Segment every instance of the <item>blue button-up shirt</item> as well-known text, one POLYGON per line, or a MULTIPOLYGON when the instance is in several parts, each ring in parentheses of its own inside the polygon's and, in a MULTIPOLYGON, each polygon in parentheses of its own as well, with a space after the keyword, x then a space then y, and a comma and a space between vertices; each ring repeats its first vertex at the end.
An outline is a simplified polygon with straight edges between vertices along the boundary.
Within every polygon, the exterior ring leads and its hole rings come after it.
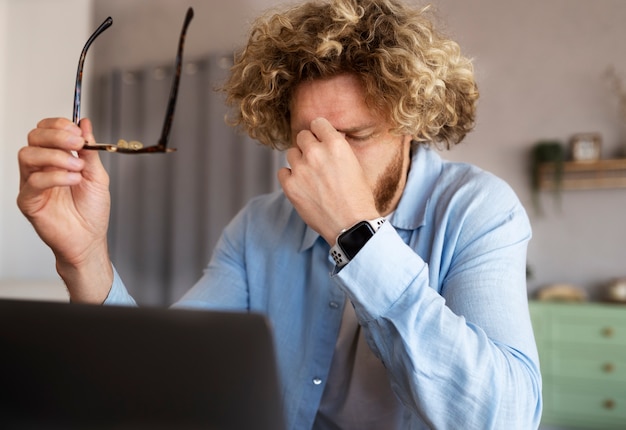
MULTIPOLYGON (((529 429, 538 427, 541 411, 541 379, 536 348, 528 311, 526 283, 526 248, 532 233, 526 213, 509 185, 494 176, 468 164, 443 161, 435 151, 421 145, 414 151, 408 181, 396 211, 348 265, 338 271, 329 256, 329 245, 304 223, 282 191, 253 199, 226 227, 201 280, 179 301, 178 306, 226 310, 250 310, 267 314, 273 326, 287 427, 291 429, 311 429, 330 368, 345 300, 351 300, 370 348, 386 366, 393 390, 409 412, 410 429, 529 429)), ((133 302, 117 275, 106 303, 129 303, 133 302)))

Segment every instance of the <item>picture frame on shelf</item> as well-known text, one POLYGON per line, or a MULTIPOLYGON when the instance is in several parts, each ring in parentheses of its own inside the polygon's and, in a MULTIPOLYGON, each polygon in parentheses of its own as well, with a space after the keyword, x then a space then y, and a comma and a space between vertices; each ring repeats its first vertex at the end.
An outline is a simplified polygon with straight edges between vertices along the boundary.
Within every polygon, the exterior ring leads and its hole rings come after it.
POLYGON ((570 142, 571 157, 573 161, 582 162, 587 162, 598 161, 601 156, 602 139, 600 133, 578 133, 573 135, 570 142))

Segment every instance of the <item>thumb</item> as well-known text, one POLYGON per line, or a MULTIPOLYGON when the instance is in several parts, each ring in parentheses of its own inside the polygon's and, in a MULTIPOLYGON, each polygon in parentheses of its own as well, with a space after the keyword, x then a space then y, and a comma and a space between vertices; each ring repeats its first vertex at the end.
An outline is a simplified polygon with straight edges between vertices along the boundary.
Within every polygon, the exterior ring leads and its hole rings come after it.
MULTIPOLYGON (((87 163, 83 172, 84 175, 91 178, 100 178, 100 180, 105 180, 105 183, 108 183, 108 176, 100 159, 98 151, 84 149, 79 152, 80 158, 84 159, 87 163)), ((79 125, 82 131, 83 138, 89 143, 95 143, 96 141, 93 132, 92 122, 87 117, 80 120, 79 125)))
POLYGON ((86 141, 86 142, 91 143, 95 143, 95 138, 93 134, 93 127, 91 122, 88 118, 84 118, 80 120, 79 125, 82 131, 82 134, 86 141))

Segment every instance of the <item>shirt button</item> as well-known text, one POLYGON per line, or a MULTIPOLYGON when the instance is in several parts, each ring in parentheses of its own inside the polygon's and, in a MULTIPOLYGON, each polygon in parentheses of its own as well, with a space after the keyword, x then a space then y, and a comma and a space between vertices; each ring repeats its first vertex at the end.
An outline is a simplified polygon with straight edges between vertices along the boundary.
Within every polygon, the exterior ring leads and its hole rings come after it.
POLYGON ((329 302, 329 307, 333 309, 337 309, 339 306, 340 305, 336 302, 334 301, 330 301, 332 302, 329 302))
POLYGON ((322 379, 318 378, 314 378, 313 381, 312 381, 314 385, 320 385, 322 383, 322 379))

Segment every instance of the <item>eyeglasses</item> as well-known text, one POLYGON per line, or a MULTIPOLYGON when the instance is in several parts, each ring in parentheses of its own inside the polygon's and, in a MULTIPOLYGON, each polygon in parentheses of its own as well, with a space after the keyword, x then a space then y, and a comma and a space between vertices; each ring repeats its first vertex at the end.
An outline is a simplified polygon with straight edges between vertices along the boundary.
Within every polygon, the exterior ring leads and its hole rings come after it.
MULTIPOLYGON (((101 143, 86 143, 82 149, 97 150, 102 150, 113 152, 134 154, 147 153, 164 153, 176 151, 176 148, 167 148, 171 126, 173 121, 181 73, 183 49, 188 26, 194 15, 193 8, 189 7, 187 11, 179 40, 178 48, 175 67, 175 74, 171 88, 163 126, 161 134, 157 144, 149 146, 144 146, 141 142, 135 141, 128 142, 124 140, 119 140, 117 144, 101 143)), ((112 25, 113 21, 109 16, 96 30, 87 41, 81 53, 78 66, 74 95, 73 116, 73 123, 78 124, 80 120, 81 94, 83 67, 86 55, 89 48, 92 43, 98 36, 112 25)))

